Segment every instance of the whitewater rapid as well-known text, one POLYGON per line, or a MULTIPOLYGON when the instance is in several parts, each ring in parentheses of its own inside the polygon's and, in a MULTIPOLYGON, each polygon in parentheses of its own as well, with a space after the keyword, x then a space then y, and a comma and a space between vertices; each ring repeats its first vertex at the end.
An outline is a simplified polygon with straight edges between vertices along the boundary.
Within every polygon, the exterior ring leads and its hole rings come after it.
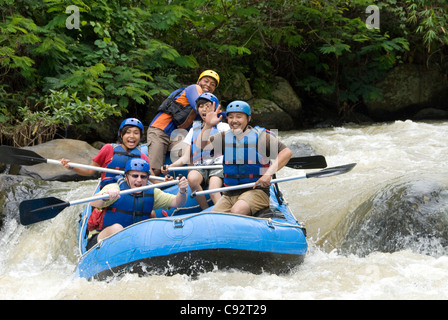
MULTIPOLYGON (((217 271, 204 274, 193 280, 184 275, 139 277, 131 274, 107 283, 75 278, 74 273, 79 255, 77 248, 77 225, 81 206, 67 208, 53 220, 41 222, 28 227, 21 226, 13 214, 5 223, 0 234, 0 299, 243 299, 274 299, 278 300, 297 299, 448 299, 448 255, 438 247, 437 252, 420 251, 413 246, 387 252, 376 250, 363 255, 341 250, 341 243, 349 241, 343 225, 349 225, 355 229, 353 215, 372 201, 377 211, 385 204, 393 214, 395 200, 407 203, 409 190, 417 194, 427 192, 422 203, 410 204, 410 208, 424 206, 426 198, 434 196, 439 221, 427 220, 436 225, 445 223, 444 219, 448 214, 447 194, 448 186, 448 170, 445 165, 448 157, 448 122, 423 122, 399 121, 392 123, 365 126, 351 125, 343 127, 279 133, 281 140, 297 154, 301 151, 294 146, 307 144, 316 152, 325 156, 329 167, 355 162, 357 166, 350 173, 327 178, 316 178, 283 183, 280 187, 297 218, 304 223, 307 229, 309 249, 304 263, 286 275, 279 276, 268 274, 255 275, 237 271, 217 271), (408 186, 403 195, 389 194, 402 185, 408 186)), ((66 200, 72 200, 90 196, 97 181, 67 183, 53 182, 40 185, 39 196, 53 196, 66 200)), ((22 186, 9 191, 6 196, 11 211, 27 195, 22 186)), ((298 175, 304 171, 284 168, 277 176, 298 175)), ((386 216, 378 222, 381 228, 398 227, 389 225, 386 216)), ((365 234, 369 237, 369 230, 362 230, 365 234)), ((362 221, 368 227, 370 221, 362 221)))

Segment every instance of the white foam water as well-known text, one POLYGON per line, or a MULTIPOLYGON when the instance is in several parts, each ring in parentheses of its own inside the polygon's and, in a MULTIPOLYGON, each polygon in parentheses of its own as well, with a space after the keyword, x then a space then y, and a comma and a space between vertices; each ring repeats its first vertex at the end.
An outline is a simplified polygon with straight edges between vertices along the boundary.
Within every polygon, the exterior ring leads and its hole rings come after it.
MULTIPOLYGON (((394 252, 374 252, 362 257, 352 254, 340 254, 337 247, 328 242, 327 237, 338 224, 370 197, 386 186, 403 180, 428 181, 448 186, 448 170, 445 165, 448 154, 448 122, 427 122, 398 121, 393 123, 364 126, 356 126, 280 133, 281 140, 288 145, 309 144, 317 154, 325 155, 329 167, 355 162, 357 166, 350 173, 326 178, 316 178, 282 183, 281 188, 290 206, 299 220, 304 222, 308 232, 309 251, 303 264, 292 270, 290 274, 280 276, 269 274, 254 275, 238 271, 216 271, 200 275, 196 280, 183 275, 139 277, 131 274, 109 282, 88 281, 74 277, 74 271, 79 257, 77 247, 77 225, 80 206, 68 208, 51 221, 46 221, 24 228, 13 219, 6 221, 0 237, 0 299, 11 299, 218 299, 274 299, 278 300, 301 299, 448 299, 448 256, 420 253, 407 249, 394 252)), ((96 184, 92 182, 52 183, 48 193, 59 198, 70 200, 90 196, 96 184)), ((301 174, 297 170, 285 168, 279 173, 279 177, 301 174)))

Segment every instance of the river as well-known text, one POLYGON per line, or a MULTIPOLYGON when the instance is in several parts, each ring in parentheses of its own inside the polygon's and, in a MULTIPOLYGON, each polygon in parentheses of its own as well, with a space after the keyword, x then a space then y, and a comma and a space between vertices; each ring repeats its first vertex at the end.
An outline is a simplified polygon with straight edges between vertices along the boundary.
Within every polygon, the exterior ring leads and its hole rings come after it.
MULTIPOLYGON (((54 219, 25 227, 17 222, 17 205, 29 192, 42 197, 51 195, 63 199, 72 200, 90 196, 96 182, 67 183, 55 182, 26 186, 17 186, 5 194, 7 201, 1 210, 8 210, 6 220, 0 235, 0 299, 252 299, 448 299, 448 293, 448 220, 448 170, 445 166, 448 158, 448 122, 424 122, 398 121, 393 123, 364 126, 350 125, 342 127, 295 132, 281 132, 280 138, 294 150, 298 144, 309 144, 316 152, 326 157, 329 167, 355 162, 357 166, 350 173, 326 178, 315 178, 283 183, 281 189, 297 217, 307 227, 309 247, 304 263, 286 275, 279 276, 268 274, 255 275, 237 271, 219 271, 203 274, 193 280, 184 275, 139 277, 131 274, 110 282, 89 281, 73 277, 78 257, 76 234, 80 206, 67 208, 54 219)), ((285 168, 279 173, 279 177, 299 174, 303 171, 285 168)))

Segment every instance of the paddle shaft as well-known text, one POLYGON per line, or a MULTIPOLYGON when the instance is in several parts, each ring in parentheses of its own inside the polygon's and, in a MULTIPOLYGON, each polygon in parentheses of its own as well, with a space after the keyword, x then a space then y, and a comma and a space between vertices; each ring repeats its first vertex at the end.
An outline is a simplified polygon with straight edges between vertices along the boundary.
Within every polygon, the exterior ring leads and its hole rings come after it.
MULTIPOLYGON (((119 174, 124 174, 124 171, 106 168, 93 166, 75 163, 70 162, 69 161, 68 166, 75 168, 79 168, 88 169, 101 172, 113 173, 118 175, 119 174)), ((60 161, 51 159, 46 159, 47 161, 47 163, 51 164, 62 165, 60 161)))
MULTIPOLYGON (((47 163, 61 165, 60 161, 51 159, 46 159, 33 151, 25 149, 11 147, 9 146, 0 146, 0 162, 29 166, 30 166, 40 163, 47 163)), ((327 164, 324 156, 318 155, 314 156, 310 156, 291 158, 286 165, 287 167, 297 169, 309 169, 326 168, 327 164)), ((75 168, 89 169, 94 171, 105 172, 116 174, 124 174, 124 171, 100 167, 69 162, 68 166, 75 168)), ((222 168, 222 165, 212 165, 208 166, 193 166, 173 167, 169 168, 170 171, 179 170, 211 169, 218 169, 222 168)), ((150 176, 150 179, 164 181, 164 177, 150 176)))
MULTIPOLYGON (((69 162, 68 165, 69 166, 74 168, 78 168, 89 169, 94 171, 111 173, 119 175, 123 175, 124 171, 106 168, 82 164, 69 162)), ((47 159, 47 163, 53 164, 57 164, 62 165, 59 160, 47 159)), ((148 178, 155 180, 163 181, 166 180, 162 177, 154 176, 152 175, 148 178)))
MULTIPOLYGON (((0 146, 0 162, 29 166, 35 165, 41 163, 47 163, 51 164, 62 165, 59 160, 47 159, 34 152, 34 151, 25 149, 8 146, 0 146)), ((105 172, 124 175, 124 171, 112 169, 82 164, 70 162, 69 161, 68 166, 75 168, 80 168, 94 170, 92 171, 105 172)), ((150 176, 150 179, 162 181, 166 180, 162 177, 150 176)))
MULTIPOLYGON (((236 190, 248 188, 255 186, 255 182, 251 182, 253 183, 249 183, 233 186, 225 187, 217 189, 208 190, 197 192, 192 192, 191 197, 199 196, 218 192, 223 192, 236 190)), ((295 176, 291 177, 283 178, 272 179, 270 183, 272 184, 274 183, 278 183, 287 181, 303 179, 308 178, 306 177, 308 176, 305 175, 301 176, 295 176)))
POLYGON ((168 171, 189 170, 196 170, 215 169, 221 169, 224 167, 221 165, 194 165, 196 166, 191 166, 173 167, 168 167, 168 171))
MULTIPOLYGON (((167 182, 149 185, 144 186, 121 191, 120 192, 119 194, 122 195, 133 193, 135 193, 147 190, 154 188, 162 188, 168 186, 174 185, 179 183, 179 180, 172 180, 174 181, 169 181, 167 182)), ((78 200, 70 201, 69 204, 71 206, 86 203, 93 201, 110 198, 108 194, 103 194, 101 195, 93 196, 91 197, 78 200)))
MULTIPOLYGON (((317 156, 313 156, 301 157, 291 158, 286 165, 287 167, 297 169, 313 169, 324 168, 327 166, 326 162, 325 157, 319 155, 315 155, 317 156)), ((215 165, 205 165, 173 167, 168 167, 168 171, 183 170, 189 170, 212 169, 222 169, 224 165, 220 164, 215 165)))
MULTIPOLYGON (((28 225, 46 220, 51 219, 58 215, 61 211, 70 206, 86 203, 102 199, 107 199, 111 196, 108 194, 97 195, 96 196, 68 202, 54 197, 42 198, 22 201, 19 206, 20 218, 21 225, 28 225)), ((120 195, 139 192, 150 189, 174 185, 179 183, 179 180, 175 180, 167 182, 143 186, 142 187, 125 190, 119 192, 120 195)))
MULTIPOLYGON (((345 173, 350 171, 357 164, 353 163, 345 165, 326 169, 315 172, 304 174, 306 175, 288 177, 282 178, 272 179, 270 182, 271 184, 284 182, 288 181, 297 180, 308 178, 312 178, 327 177, 345 173)), ((192 197, 214 193, 219 192, 223 192, 242 189, 254 187, 257 182, 248 183, 239 185, 220 188, 192 193, 191 196, 192 197)))

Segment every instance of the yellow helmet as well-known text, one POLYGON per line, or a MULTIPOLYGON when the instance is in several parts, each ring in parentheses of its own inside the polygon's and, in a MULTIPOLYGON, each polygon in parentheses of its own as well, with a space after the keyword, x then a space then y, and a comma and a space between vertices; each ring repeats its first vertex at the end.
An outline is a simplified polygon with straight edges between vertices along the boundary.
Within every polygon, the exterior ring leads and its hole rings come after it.
POLYGON ((218 73, 212 70, 205 70, 205 71, 201 73, 198 79, 199 82, 203 77, 207 76, 212 78, 216 80, 217 84, 216 88, 217 87, 218 87, 220 79, 218 73))

